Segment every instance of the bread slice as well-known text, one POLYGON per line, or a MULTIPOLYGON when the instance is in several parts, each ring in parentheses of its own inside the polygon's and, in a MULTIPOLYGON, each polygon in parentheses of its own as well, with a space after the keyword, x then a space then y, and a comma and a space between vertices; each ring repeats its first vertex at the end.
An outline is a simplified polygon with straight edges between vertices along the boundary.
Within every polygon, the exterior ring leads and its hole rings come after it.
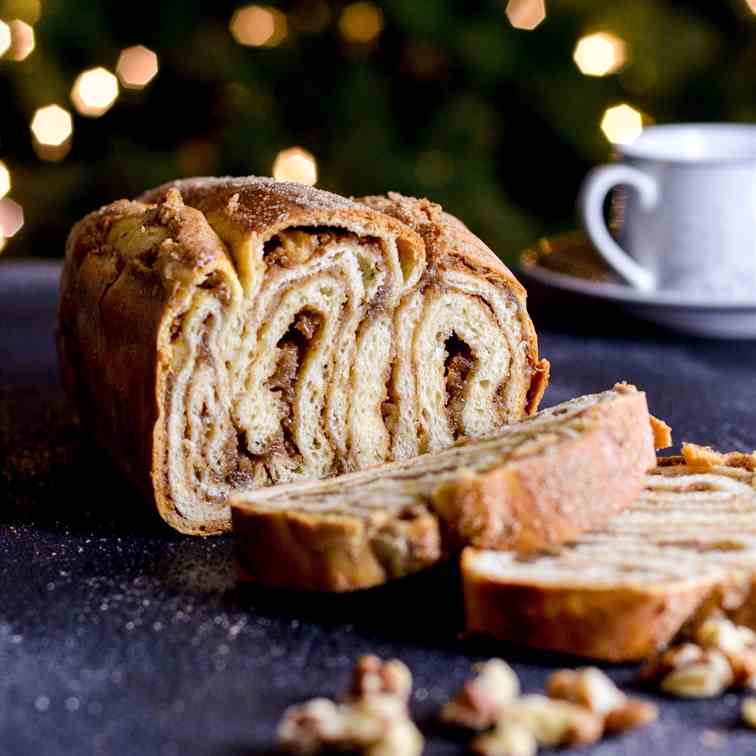
POLYGON ((558 554, 524 558, 512 554, 466 548, 462 560, 467 632, 485 634, 530 646, 616 662, 644 659, 671 641, 687 623, 696 623, 715 610, 726 609, 740 623, 754 625, 754 580, 756 572, 756 454, 723 454, 685 443, 682 456, 662 459, 647 476, 645 488, 635 504, 612 519, 604 528, 582 535, 576 544, 558 554))
POLYGON ((232 499, 232 515, 239 561, 245 575, 265 584, 305 590, 344 591, 370 587, 431 565, 466 545, 513 549, 523 552, 554 547, 601 523, 632 502, 642 489, 644 474, 655 462, 654 447, 645 394, 624 383, 609 391, 575 399, 543 411, 523 422, 504 427, 498 434, 430 454, 318 482, 298 483, 255 491, 232 499))

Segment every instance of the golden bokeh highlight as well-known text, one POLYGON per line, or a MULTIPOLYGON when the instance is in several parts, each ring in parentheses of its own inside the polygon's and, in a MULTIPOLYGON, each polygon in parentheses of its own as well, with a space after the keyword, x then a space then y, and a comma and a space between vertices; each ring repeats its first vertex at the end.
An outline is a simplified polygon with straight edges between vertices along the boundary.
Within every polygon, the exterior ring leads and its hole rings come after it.
POLYGON ((157 74, 159 69, 158 57, 156 53, 143 45, 137 45, 123 49, 119 56, 116 68, 116 72, 121 83, 126 89, 143 89, 157 74))
POLYGON ((270 6, 250 5, 238 9, 233 15, 229 26, 231 34, 238 43, 247 46, 258 47, 262 46, 271 47, 278 45, 286 36, 288 32, 288 26, 286 16, 279 10, 270 6))
POLYGON ((36 43, 34 28, 27 23, 19 19, 16 19, 10 22, 10 26, 12 35, 12 43, 9 51, 7 57, 11 60, 18 62, 25 60, 34 51, 36 43))
POLYGON ((10 26, 6 23, 0 20, 0 57, 3 57, 10 48, 12 44, 12 34, 10 26))
POLYGON ((746 4, 753 13, 756 14, 756 0, 745 0, 746 4))
POLYGON ((1 236, 0 237, 0 253, 2 252, 6 245, 7 241, 5 237, 1 236))
POLYGON ((383 13, 380 8, 370 2, 359 1, 349 4, 343 10, 339 19, 339 28, 342 35, 347 42, 358 44, 367 44, 373 42, 380 34, 384 25, 383 13))
POLYGON ((108 111, 113 105, 119 94, 119 86, 117 77, 105 68, 99 67, 83 71, 76 79, 70 94, 71 100, 78 112, 82 115, 90 117, 99 117, 108 111))
POLYGON ((614 144, 630 144, 640 135, 643 129, 643 121, 642 114, 630 105, 625 103, 608 108, 605 112, 601 122, 601 128, 607 139, 614 144))
POLYGON ((65 146, 69 143, 73 132, 73 124, 71 114, 57 104, 52 104, 39 109, 35 113, 30 126, 34 139, 34 145, 38 155, 44 159, 61 159, 47 157, 47 155, 58 154, 54 151, 64 151, 62 157, 69 151, 65 146))
POLYGON ((5 164, 0 160, 0 199, 7 195, 10 190, 12 185, 10 172, 5 164))
POLYGON ((279 180, 296 182, 313 186, 317 181, 317 166, 315 158, 311 153, 301 147, 295 146, 279 152, 274 162, 272 171, 273 177, 279 180))
POLYGON ((598 32, 582 37, 578 42, 573 53, 573 58, 581 73, 591 76, 599 77, 614 73, 623 67, 627 60, 627 47, 624 41, 615 35, 608 32, 598 32))
POLYGON ((13 237, 23 227, 24 221, 24 216, 22 207, 17 202, 5 196, 0 202, 0 236, 8 238, 13 237))
POLYGON ((546 17, 545 0, 509 0, 506 9, 506 15, 511 25, 515 28, 523 30, 534 30, 546 17))

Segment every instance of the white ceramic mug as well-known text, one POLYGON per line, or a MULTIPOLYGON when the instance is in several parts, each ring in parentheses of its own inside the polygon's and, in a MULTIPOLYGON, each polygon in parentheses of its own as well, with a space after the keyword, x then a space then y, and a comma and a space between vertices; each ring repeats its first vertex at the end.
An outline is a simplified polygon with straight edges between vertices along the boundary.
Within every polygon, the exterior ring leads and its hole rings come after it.
POLYGON ((577 203, 585 231, 600 254, 630 285, 642 290, 678 290, 705 297, 756 298, 756 125, 734 124, 672 124, 647 128, 633 143, 618 147, 620 162, 597 167, 586 177, 577 203), (608 192, 618 186, 629 187, 630 191, 622 190, 614 209, 618 243, 611 235, 604 220, 603 205, 608 192))

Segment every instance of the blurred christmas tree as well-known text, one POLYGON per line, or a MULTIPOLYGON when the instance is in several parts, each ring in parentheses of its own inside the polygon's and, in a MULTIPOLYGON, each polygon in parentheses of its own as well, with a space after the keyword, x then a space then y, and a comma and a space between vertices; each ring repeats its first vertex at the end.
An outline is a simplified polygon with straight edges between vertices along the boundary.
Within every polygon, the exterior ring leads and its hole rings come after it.
POLYGON ((386 0, 382 2, 308 0, 264 6, 190 0, 143 3, 48 0, 0 0, 0 196, 0 225, 7 236, 24 224, 7 244, 6 254, 60 255, 70 223, 92 208, 180 175, 272 173, 348 194, 378 193, 389 189, 434 198, 462 218, 507 260, 538 235, 574 226, 573 205, 579 182, 590 165, 606 158, 613 142, 633 137, 642 121, 703 120, 756 121, 756 0, 635 0, 623 3, 583 0, 515 0, 386 0))

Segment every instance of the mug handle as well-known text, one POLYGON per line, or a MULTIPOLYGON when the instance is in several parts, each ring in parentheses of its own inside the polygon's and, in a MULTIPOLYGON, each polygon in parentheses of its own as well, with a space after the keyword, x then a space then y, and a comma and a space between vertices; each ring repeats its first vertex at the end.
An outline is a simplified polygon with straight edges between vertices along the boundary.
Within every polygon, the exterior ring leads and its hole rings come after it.
POLYGON ((605 260, 623 279, 636 288, 643 291, 654 290, 656 283, 655 276, 632 259, 615 241, 607 229, 603 211, 604 200, 609 191, 616 186, 622 184, 632 186, 639 194, 641 207, 648 210, 658 202, 658 188, 654 179, 636 168, 626 165, 618 164, 600 166, 592 170, 583 181, 578 200, 578 208, 585 231, 595 247, 605 260))

